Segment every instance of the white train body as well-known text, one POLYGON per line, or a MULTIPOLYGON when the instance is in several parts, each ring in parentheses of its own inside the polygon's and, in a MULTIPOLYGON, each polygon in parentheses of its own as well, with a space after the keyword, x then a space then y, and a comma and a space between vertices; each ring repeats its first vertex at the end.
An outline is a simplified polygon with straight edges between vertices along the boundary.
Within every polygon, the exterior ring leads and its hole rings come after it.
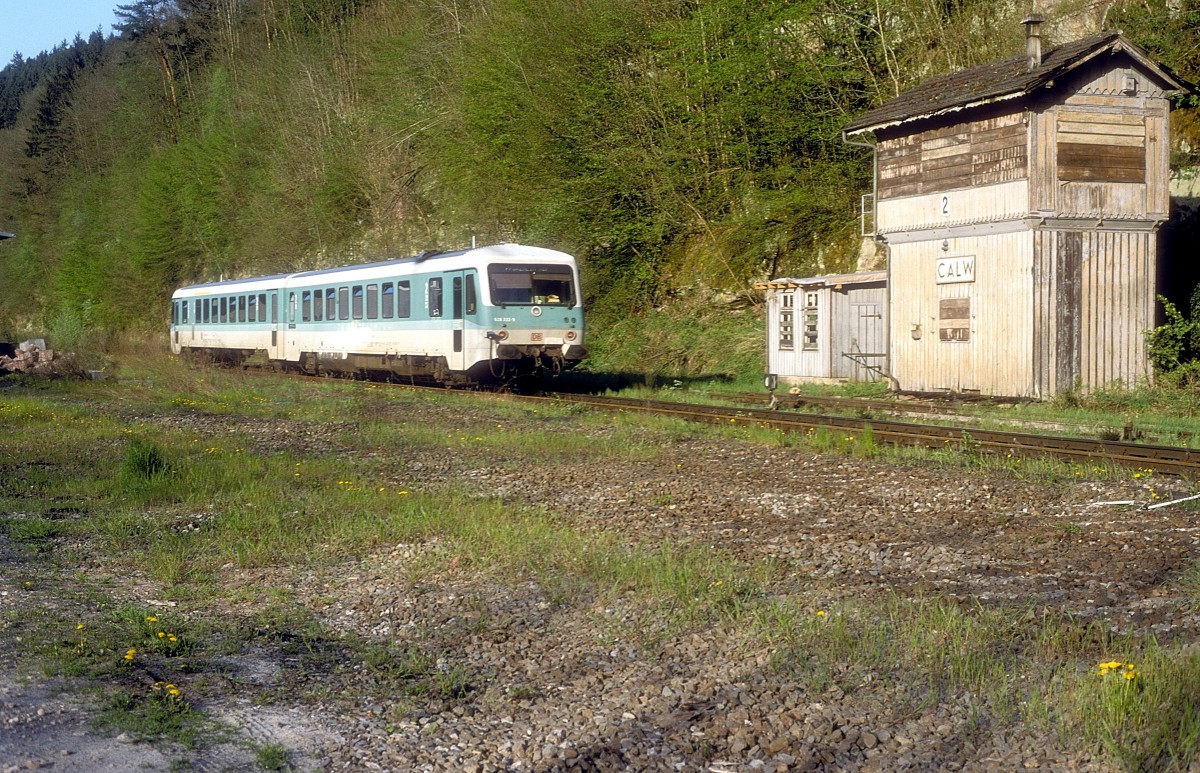
POLYGON ((474 383, 541 371, 557 372, 575 366, 586 354, 578 268, 573 256, 549 249, 510 244, 329 269, 187 286, 173 293, 170 339, 175 354, 200 354, 235 364, 258 352, 273 363, 310 372, 380 372, 447 383, 474 383))

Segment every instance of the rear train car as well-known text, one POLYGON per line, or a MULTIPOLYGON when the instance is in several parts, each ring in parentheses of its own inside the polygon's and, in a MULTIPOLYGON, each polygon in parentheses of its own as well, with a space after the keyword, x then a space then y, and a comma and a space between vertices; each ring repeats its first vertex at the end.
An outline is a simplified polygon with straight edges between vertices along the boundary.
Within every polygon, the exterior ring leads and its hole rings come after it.
POLYGON ((199 355, 234 366, 260 352, 273 365, 312 373, 373 373, 452 384, 487 383, 535 373, 556 374, 577 365, 586 355, 578 266, 569 254, 538 247, 507 244, 336 268, 188 286, 175 291, 172 298, 170 338, 173 353, 199 355))

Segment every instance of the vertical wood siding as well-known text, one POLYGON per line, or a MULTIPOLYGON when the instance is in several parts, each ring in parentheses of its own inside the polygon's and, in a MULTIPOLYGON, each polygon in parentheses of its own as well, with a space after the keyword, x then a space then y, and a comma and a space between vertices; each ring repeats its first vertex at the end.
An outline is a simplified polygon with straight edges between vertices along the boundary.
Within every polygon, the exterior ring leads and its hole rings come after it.
POLYGON ((1154 322, 1154 234, 1143 232, 1083 231, 1042 231, 1037 233, 1034 262, 1035 374, 1038 396, 1047 397, 1078 385, 1088 390, 1116 383, 1131 387, 1151 373, 1143 334, 1154 322))
POLYGON ((948 240, 948 250, 942 251, 939 241, 894 245, 891 255, 891 308, 892 372, 906 391, 974 391, 997 395, 1033 396, 1032 240, 1028 231, 948 240), (975 256, 975 282, 938 285, 936 281, 936 260, 948 256, 975 256), (948 305, 953 309, 969 306, 969 338, 964 341, 939 340, 942 300, 962 300, 948 305), (921 339, 912 339, 913 326, 921 325, 921 339))
MULTIPOLYGON (((862 367, 846 357, 845 353, 887 354, 885 330, 886 287, 876 282, 862 286, 847 286, 844 291, 821 285, 768 291, 766 296, 767 310, 767 359, 768 371, 786 379, 807 380, 846 379, 874 381, 878 379, 877 373, 862 367), (818 297, 818 347, 812 350, 803 350, 801 326, 805 295, 814 291, 818 297), (779 344, 779 314, 782 294, 794 294, 796 335, 794 348, 782 349, 779 344)), ((872 365, 886 368, 886 356, 869 359, 872 365)))
MULTIPOLYGON (((883 314, 886 297, 886 289, 882 287, 854 287, 843 292, 831 291, 833 317, 831 331, 830 364, 830 376, 854 380, 873 381, 878 379, 877 374, 850 358, 845 354, 886 354, 887 348, 884 338, 884 319, 883 314)), ((885 359, 872 357, 867 360, 871 365, 885 367, 885 359)))
POLYGON ((1143 331, 1153 326, 1156 272, 1156 227, 1169 212, 1169 107, 1162 82, 1124 55, 1096 57, 1048 88, 1012 101, 1011 113, 970 122, 971 111, 921 120, 922 130, 899 136, 892 128, 877 143, 876 230, 889 244, 889 303, 890 369, 905 391, 977 391, 994 395, 1047 397, 1078 384, 1087 390, 1117 383, 1132 385, 1150 373, 1143 331), (937 284, 935 270, 938 258, 974 257, 974 282, 937 284))

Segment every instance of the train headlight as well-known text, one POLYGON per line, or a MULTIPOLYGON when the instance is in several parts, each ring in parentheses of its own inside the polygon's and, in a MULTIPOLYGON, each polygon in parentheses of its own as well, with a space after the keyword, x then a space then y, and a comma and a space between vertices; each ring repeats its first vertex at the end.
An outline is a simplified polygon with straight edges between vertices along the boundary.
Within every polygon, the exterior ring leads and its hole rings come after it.
POLYGON ((501 329, 496 334, 498 340, 503 341, 507 339, 509 335, 507 330, 501 329))
POLYGON ((568 341, 574 341, 576 338, 576 332, 572 330, 568 330, 565 334, 565 339, 568 341))

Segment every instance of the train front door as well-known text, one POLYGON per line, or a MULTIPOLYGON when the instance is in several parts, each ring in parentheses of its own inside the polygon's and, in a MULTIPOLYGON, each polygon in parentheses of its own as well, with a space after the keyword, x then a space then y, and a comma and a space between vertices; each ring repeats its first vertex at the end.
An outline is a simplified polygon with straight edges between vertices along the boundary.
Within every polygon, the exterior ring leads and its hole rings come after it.
POLYGON ((472 271, 447 272, 446 277, 450 284, 450 292, 452 331, 452 345, 448 363, 451 370, 462 371, 470 367, 476 359, 468 349, 475 336, 470 336, 469 332, 478 326, 478 307, 476 285, 476 273, 472 271))

